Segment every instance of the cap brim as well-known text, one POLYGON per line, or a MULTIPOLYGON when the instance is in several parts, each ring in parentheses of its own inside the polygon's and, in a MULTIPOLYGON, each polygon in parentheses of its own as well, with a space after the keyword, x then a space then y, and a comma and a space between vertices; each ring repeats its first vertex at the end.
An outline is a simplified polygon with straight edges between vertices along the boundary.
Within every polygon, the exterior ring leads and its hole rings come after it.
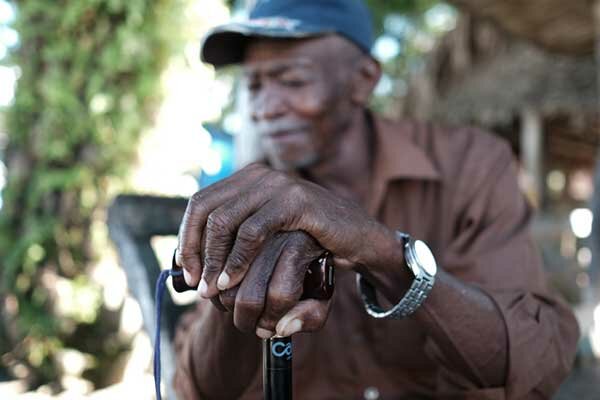
POLYGON ((276 38, 306 38, 331 33, 307 27, 301 30, 296 30, 276 28, 257 27, 242 23, 230 23, 232 24, 223 25, 213 29, 205 36, 201 44, 200 56, 202 61, 214 65, 216 68, 228 65, 242 63, 247 45, 252 39, 259 37, 276 38))

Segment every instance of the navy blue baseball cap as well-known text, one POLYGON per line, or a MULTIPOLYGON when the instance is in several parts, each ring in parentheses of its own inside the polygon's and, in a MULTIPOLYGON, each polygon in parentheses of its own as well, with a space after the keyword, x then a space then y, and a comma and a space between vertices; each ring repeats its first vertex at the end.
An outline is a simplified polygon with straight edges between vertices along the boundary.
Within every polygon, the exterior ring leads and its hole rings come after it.
POLYGON ((360 0, 258 0, 255 6, 250 13, 249 18, 243 21, 229 23, 212 29, 205 37, 201 46, 201 60, 217 67, 233 64, 241 63, 244 57, 245 47, 252 38, 260 37, 279 38, 305 38, 337 33, 344 37, 369 54, 373 43, 373 32, 370 13, 364 3, 360 0))

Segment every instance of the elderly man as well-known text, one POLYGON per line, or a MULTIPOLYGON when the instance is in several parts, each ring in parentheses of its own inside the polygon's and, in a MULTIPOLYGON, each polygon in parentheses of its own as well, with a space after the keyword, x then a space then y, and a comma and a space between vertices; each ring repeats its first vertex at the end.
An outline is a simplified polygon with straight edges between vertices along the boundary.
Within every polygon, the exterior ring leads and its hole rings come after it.
POLYGON ((452 129, 416 122, 391 123, 372 114, 366 105, 381 74, 380 66, 370 55, 372 34, 367 11, 361 3, 351 0, 260 0, 247 21, 216 28, 204 39, 202 58, 217 67, 241 62, 252 126, 258 134, 266 154, 265 162, 248 166, 227 179, 198 192, 191 198, 180 229, 177 263, 184 268, 186 284, 197 287, 202 299, 196 310, 181 320, 176 339, 178 362, 175 386, 184 399, 261 399, 260 338, 294 335, 294 394, 298 399, 419 399, 423 398, 482 399, 548 399, 571 369, 579 328, 568 308, 547 290, 539 258, 528 231, 531 210, 519 191, 511 149, 499 139, 475 129, 452 129), (307 266, 326 252, 332 255, 337 273, 336 292, 331 300, 300 299, 307 266))

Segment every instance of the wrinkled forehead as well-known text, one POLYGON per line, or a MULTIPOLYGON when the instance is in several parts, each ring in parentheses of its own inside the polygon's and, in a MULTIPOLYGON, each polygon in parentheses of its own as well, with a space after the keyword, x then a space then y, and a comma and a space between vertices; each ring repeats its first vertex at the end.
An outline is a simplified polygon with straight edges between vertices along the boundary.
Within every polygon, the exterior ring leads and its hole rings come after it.
POLYGON ((319 37, 296 39, 257 38, 250 41, 245 50, 244 59, 242 66, 246 73, 252 73, 259 69, 277 68, 283 66, 317 70, 339 62, 358 52, 349 41, 336 35, 324 35, 319 37))
POLYGON ((319 38, 303 39, 285 39, 257 38, 250 41, 246 48, 244 53, 243 66, 244 70, 250 70, 258 67, 281 63, 288 64, 298 64, 307 66, 320 63, 322 56, 323 39, 319 38))

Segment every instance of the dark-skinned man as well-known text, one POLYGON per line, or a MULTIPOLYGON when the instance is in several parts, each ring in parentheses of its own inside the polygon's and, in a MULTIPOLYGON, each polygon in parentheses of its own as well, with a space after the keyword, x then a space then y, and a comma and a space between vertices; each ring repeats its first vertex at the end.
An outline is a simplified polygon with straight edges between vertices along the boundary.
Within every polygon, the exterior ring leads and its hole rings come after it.
POLYGON ((187 285, 196 286, 202 298, 197 309, 180 321, 176 341, 178 364, 175 385, 183 399, 261 399, 260 338, 294 335, 294 394, 297 399, 548 399, 568 373, 574 356, 578 327, 569 309, 546 289, 540 261, 527 230, 531 211, 518 189, 513 158, 506 143, 475 129, 451 129, 413 122, 393 123, 378 118, 367 109, 368 100, 380 76, 380 66, 370 55, 372 35, 368 12, 360 2, 351 0, 260 0, 247 21, 217 27, 203 40, 202 59, 216 66, 241 63, 253 131, 259 135, 267 161, 251 165, 220 182, 196 193, 190 200, 180 230, 176 262, 183 267, 187 285), (328 251, 333 256, 336 272, 336 292, 332 300, 300 300, 307 266, 328 251))

